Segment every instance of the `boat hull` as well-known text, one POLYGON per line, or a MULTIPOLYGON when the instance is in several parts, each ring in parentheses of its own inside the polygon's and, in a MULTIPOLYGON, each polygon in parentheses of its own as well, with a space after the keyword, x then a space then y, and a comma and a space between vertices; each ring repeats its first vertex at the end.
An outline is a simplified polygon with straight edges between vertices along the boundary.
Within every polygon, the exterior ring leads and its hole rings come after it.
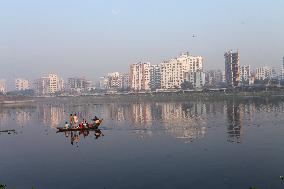
POLYGON ((98 128, 102 122, 102 120, 100 120, 100 122, 96 124, 90 124, 93 126, 89 127, 91 126, 84 128, 86 127, 82 128, 69 128, 61 127, 57 127, 58 131, 56 132, 61 132, 74 131, 78 131, 93 130, 98 130, 98 128))

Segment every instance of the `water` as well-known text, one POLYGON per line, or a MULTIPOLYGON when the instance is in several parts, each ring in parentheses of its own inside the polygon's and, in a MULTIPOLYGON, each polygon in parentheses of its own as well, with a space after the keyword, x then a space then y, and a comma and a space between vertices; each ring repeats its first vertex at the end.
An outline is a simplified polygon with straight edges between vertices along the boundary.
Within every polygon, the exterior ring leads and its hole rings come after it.
POLYGON ((247 188, 254 186, 261 188, 284 188, 279 176, 284 174, 283 164, 284 154, 284 125, 284 102, 280 101, 259 100, 242 102, 227 101, 209 102, 178 102, 102 103, 94 102, 87 104, 83 104, 71 102, 62 104, 54 102, 36 104, 17 107, 0 107, 0 129, 15 129, 16 133, 0 133, 0 183, 5 183, 10 188, 18 189, 35 187, 40 189, 61 188, 82 188, 86 189, 91 188, 191 188, 197 189, 202 188, 234 189, 247 188), (100 135, 96 136, 94 132, 82 134, 74 133, 56 133, 56 127, 64 125, 65 121, 69 119, 69 113, 76 113, 82 118, 90 119, 95 115, 104 118, 100 135))

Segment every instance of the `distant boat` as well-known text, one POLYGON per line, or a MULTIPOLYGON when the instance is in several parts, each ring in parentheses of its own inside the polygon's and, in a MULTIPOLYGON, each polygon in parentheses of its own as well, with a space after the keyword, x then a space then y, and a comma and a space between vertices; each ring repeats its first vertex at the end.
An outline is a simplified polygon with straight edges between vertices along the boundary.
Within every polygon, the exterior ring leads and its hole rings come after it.
POLYGON ((93 124, 89 124, 89 125, 88 127, 78 128, 69 128, 61 127, 57 127, 58 131, 56 132, 60 132, 73 131, 77 131, 92 130, 98 130, 98 128, 102 122, 104 120, 102 119, 100 120, 98 121, 100 122, 93 124))

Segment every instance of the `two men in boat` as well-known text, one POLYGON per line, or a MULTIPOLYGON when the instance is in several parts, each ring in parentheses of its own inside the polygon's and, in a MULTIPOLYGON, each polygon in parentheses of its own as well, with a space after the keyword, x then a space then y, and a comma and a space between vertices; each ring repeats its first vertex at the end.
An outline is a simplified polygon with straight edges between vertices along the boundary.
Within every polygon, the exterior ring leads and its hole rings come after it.
POLYGON ((68 128, 88 128, 93 127, 101 123, 100 122, 100 121, 98 117, 96 116, 94 117, 93 122, 94 123, 90 124, 84 119, 83 118, 82 122, 78 124, 79 120, 77 115, 75 114, 70 114, 70 124, 69 126, 67 122, 66 121, 65 126, 66 130, 68 128))

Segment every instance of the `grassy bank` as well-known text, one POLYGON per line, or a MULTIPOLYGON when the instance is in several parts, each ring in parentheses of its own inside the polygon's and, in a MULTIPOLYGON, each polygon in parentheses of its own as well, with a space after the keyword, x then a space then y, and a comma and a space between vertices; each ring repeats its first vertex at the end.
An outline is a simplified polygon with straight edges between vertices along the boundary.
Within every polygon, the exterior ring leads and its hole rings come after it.
POLYGON ((231 100, 242 101, 262 99, 279 100, 284 100, 284 93, 264 92, 240 92, 236 93, 214 92, 179 92, 177 93, 151 93, 139 94, 117 95, 91 96, 62 97, 41 97, 35 98, 35 101, 40 102, 46 102, 79 103, 88 103, 107 102, 105 103, 112 102, 164 102, 173 101, 216 101, 231 100))

